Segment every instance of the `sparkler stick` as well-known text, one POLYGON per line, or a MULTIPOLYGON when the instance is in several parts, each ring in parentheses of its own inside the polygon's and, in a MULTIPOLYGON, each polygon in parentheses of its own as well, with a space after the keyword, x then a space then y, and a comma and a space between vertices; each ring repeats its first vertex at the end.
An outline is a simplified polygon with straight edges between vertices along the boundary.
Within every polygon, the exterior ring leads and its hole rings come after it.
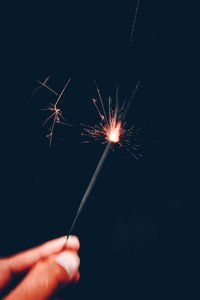
POLYGON ((77 212, 73 222, 67 236, 67 241, 71 233, 80 214, 91 192, 97 179, 105 161, 107 157, 111 147, 113 143, 112 142, 108 142, 102 155, 100 160, 92 177, 86 190, 84 194, 77 212))

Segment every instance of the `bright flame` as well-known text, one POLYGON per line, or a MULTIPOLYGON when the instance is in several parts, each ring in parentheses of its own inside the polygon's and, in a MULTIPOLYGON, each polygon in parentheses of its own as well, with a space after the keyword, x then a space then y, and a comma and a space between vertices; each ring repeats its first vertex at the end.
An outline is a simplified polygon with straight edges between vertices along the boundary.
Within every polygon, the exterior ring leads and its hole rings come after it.
MULTIPOLYGON (((113 108, 113 102, 111 97, 108 98, 108 113, 106 113, 105 107, 99 89, 96 85, 97 92, 99 97, 99 103, 94 97, 92 100, 95 107, 100 118, 100 122, 93 126, 89 126, 82 123, 83 129, 82 135, 91 138, 95 141, 99 141, 104 144, 109 142, 114 144, 118 144, 120 147, 125 146, 126 148, 136 159, 142 155, 136 153, 140 147, 136 142, 139 129, 137 129, 133 126, 127 129, 126 128, 126 122, 124 119, 128 107, 125 102, 120 108, 118 105, 118 87, 116 90, 116 95, 115 104, 113 108), (131 142, 131 138, 135 142, 133 143, 131 142)), ((90 138, 88 141, 83 141, 86 143, 90 142, 90 138)), ((136 84, 136 88, 134 91, 139 87, 136 84)), ((132 99, 132 95, 130 99, 132 99)))
POLYGON ((112 124, 107 128, 106 133, 106 139, 109 141, 116 143, 120 141, 121 127, 121 122, 118 122, 116 125, 116 122, 112 122, 114 123, 112 124))
POLYGON ((112 104, 112 99, 113 98, 109 97, 108 102, 108 114, 106 114, 106 112, 103 101, 101 96, 100 91, 96 85, 96 87, 100 102, 100 105, 98 105, 97 100, 93 98, 92 100, 96 109, 101 120, 102 121, 98 124, 94 126, 85 126, 84 124, 84 133, 81 134, 90 136, 96 140, 102 140, 102 143, 108 142, 117 143, 121 146, 121 139, 123 140, 126 134, 125 130, 124 125, 122 122, 122 113, 123 113, 122 109, 118 107, 118 89, 117 87, 116 94, 115 106, 113 109, 112 104))

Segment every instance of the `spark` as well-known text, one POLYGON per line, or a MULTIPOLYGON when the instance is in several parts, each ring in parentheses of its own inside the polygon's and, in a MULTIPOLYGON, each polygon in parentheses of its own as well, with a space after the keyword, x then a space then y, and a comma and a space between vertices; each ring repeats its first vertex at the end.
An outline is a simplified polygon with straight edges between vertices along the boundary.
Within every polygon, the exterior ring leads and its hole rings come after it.
POLYGON ((133 21, 131 31, 129 42, 131 43, 132 42, 135 29, 136 21, 139 8, 140 0, 137 0, 137 2, 135 12, 133 19, 133 21))
POLYGON ((43 126, 44 126, 51 121, 52 121, 51 126, 50 124, 49 132, 46 136, 49 140, 49 146, 50 148, 52 144, 52 140, 55 127, 56 124, 61 124, 71 126, 73 126, 65 122, 64 123, 65 119, 61 110, 58 106, 57 106, 64 92, 71 80, 71 78, 69 78, 65 85, 60 94, 59 94, 46 84, 50 77, 48 77, 43 81, 45 82, 38 81, 40 80, 36 81, 41 85, 38 88, 33 91, 33 93, 43 86, 49 90, 51 92, 57 96, 57 99, 55 103, 53 105, 51 102, 47 108, 40 109, 43 110, 45 110, 50 112, 50 116, 43 122, 43 126))
POLYGON ((49 90, 53 93, 58 96, 58 93, 53 90, 53 89, 46 85, 46 84, 50 78, 50 76, 49 76, 43 81, 45 82, 42 82, 38 80, 36 81, 41 85, 35 89, 32 93, 33 94, 37 91, 43 86, 49 90))

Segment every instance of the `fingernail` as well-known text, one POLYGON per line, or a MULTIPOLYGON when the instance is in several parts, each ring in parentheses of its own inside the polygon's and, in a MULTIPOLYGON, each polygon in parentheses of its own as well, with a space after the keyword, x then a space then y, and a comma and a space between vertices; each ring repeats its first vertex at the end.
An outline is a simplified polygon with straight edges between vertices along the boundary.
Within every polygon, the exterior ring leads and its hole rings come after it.
POLYGON ((76 273, 78 269, 80 264, 80 260, 77 254, 76 254, 71 251, 65 251, 61 253, 55 258, 55 260, 56 262, 65 269, 69 276, 72 277, 76 273))

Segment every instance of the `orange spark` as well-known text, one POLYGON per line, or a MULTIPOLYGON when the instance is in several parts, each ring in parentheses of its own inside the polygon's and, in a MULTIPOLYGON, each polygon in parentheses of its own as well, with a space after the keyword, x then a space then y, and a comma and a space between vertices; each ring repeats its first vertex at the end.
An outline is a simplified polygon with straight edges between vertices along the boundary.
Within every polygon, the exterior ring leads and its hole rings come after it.
MULTIPOLYGON (((106 114, 106 110, 103 101, 99 88, 96 86, 98 96, 100 101, 100 105, 98 105, 98 101, 94 98, 92 100, 95 107, 100 118, 100 122, 94 126, 90 126, 82 124, 83 126, 83 130, 82 135, 93 139, 93 140, 102 142, 103 144, 110 142, 114 145, 114 144, 118 144, 120 147, 125 146, 130 153, 136 158, 141 155, 136 155, 135 152, 139 149, 139 145, 131 142, 131 137, 134 136, 134 140, 136 140, 135 137, 138 133, 138 130, 133 126, 127 129, 126 127, 126 123, 124 120, 126 113, 127 107, 124 103, 121 108, 118 105, 118 87, 116 91, 115 104, 115 108, 112 107, 112 99, 110 96, 108 99, 108 114, 106 114)), ((90 141, 84 141, 84 143, 91 142, 90 141)), ((136 85, 136 90, 138 87, 136 85)))
POLYGON ((51 92, 58 96, 57 100, 56 100, 55 104, 50 103, 49 107, 40 110, 46 110, 51 112, 50 116, 44 121, 43 126, 45 126, 51 119, 53 120, 51 125, 49 129, 49 134, 46 135, 46 136, 49 140, 49 146, 51 146, 52 142, 53 134, 55 126, 55 124, 62 124, 66 125, 71 126, 71 125, 61 121, 62 120, 66 121, 65 120, 65 118, 63 116, 61 109, 57 107, 58 104, 64 92, 68 85, 71 80, 71 78, 67 81, 65 85, 60 94, 57 93, 51 88, 46 84, 50 77, 48 77, 43 81, 45 82, 42 82, 38 80, 38 83, 40 83, 40 85, 34 92, 43 86, 49 90, 51 92))
POLYGON ((37 91, 43 86, 49 90, 53 93, 58 96, 58 92, 57 94, 53 89, 46 85, 47 81, 51 78, 50 77, 49 75, 44 81, 45 82, 42 82, 38 80, 36 81, 41 85, 35 89, 31 94, 33 94, 37 91))

